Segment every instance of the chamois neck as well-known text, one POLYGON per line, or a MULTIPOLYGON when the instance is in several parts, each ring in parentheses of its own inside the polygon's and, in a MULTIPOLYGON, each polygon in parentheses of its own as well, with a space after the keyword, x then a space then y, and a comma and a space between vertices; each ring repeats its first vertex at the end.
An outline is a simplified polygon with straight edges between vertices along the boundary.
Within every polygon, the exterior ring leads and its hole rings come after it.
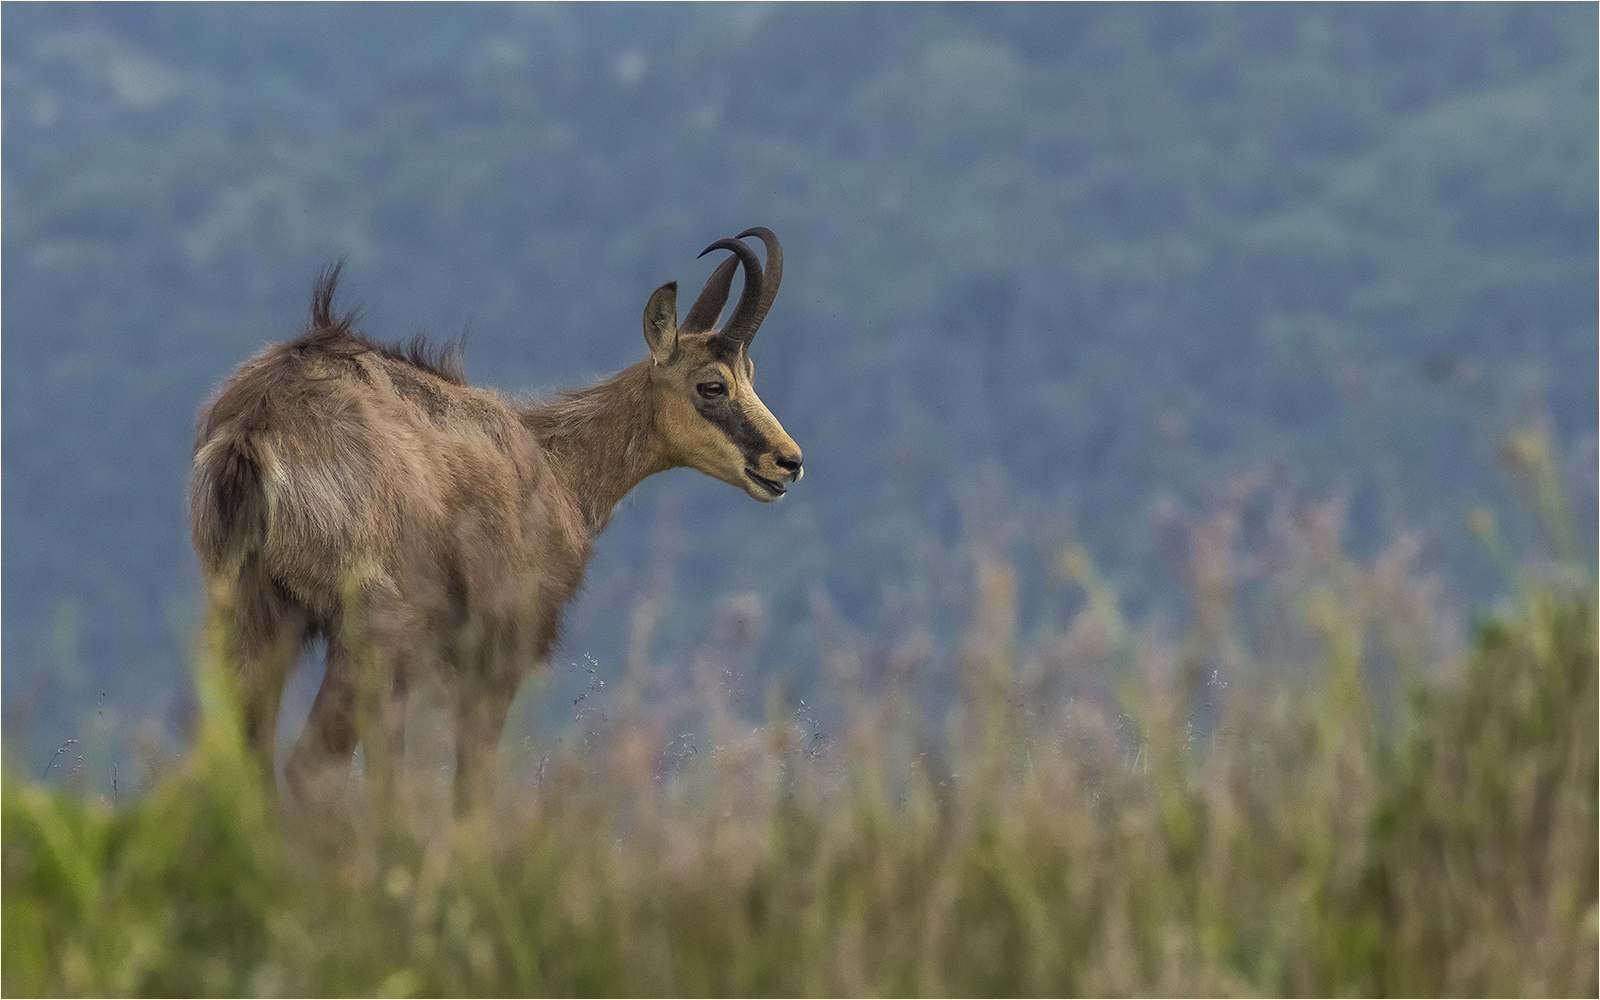
POLYGON ((668 468, 656 428, 648 359, 592 386, 560 393, 555 399, 530 407, 523 420, 551 456, 555 469, 579 507, 591 538, 603 531, 619 501, 647 476, 668 468))

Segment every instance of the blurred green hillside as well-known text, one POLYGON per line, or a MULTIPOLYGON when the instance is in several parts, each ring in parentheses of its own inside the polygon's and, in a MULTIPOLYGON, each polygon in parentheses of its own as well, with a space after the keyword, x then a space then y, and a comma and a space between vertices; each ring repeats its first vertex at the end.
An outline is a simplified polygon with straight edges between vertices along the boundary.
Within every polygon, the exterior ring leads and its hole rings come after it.
POLYGON ((529 391, 583 382, 641 357, 639 316, 649 291, 666 280, 703 281, 702 246, 753 224, 773 227, 786 246, 785 287, 756 345, 764 399, 806 451, 807 479, 776 509, 683 471, 646 483, 618 515, 569 620, 564 659, 619 660, 630 606, 666 594, 656 653, 664 663, 689 657, 724 594, 754 595, 761 635, 751 668, 778 676, 810 662, 818 608, 870 633, 895 616, 891 584, 961 558, 954 540, 984 537, 1037 579, 1061 542, 1082 541, 1134 604, 1160 601, 1174 568, 1162 543, 1162 518, 1204 507, 1242 468, 1294 492, 1347 497, 1355 548, 1402 524, 1424 532, 1424 559, 1468 591, 1489 577, 1458 529, 1475 504, 1504 505, 1491 471, 1502 431, 1544 420, 1581 508, 1579 524, 1595 524, 1597 21, 1592 5, 368 5, 6 4, 2 27, 4 682, 8 747, 26 735, 26 771, 91 725, 181 721, 198 590, 182 500, 196 412, 209 391, 261 345, 298 329, 318 266, 346 257, 345 293, 380 338, 471 328, 468 369, 475 381, 529 391))

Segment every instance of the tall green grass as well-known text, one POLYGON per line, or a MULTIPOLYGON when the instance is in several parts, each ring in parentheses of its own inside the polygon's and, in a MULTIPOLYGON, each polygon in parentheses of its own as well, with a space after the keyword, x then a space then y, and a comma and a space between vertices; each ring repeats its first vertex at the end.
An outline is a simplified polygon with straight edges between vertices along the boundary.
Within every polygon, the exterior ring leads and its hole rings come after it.
POLYGON ((333 816, 281 815, 243 755, 217 664, 200 669, 202 718, 195 746, 142 796, 118 806, 7 774, 0 802, 2 988, 8 994, 1319 994, 1595 995, 1597 988, 1597 620, 1592 576, 1512 569, 1507 599, 1464 637, 1405 539, 1369 560, 1341 552, 1334 506, 1285 505, 1273 515, 1269 546, 1244 551, 1237 508, 1191 522, 1183 557, 1193 598, 1192 624, 1179 631, 1124 621, 1114 592, 1080 551, 1062 554, 1060 570, 1087 597, 1065 625, 1018 634, 1016 580, 1004 559, 972 549, 969 635, 949 667, 961 694, 947 715, 915 709, 921 637, 903 637, 905 665, 869 684, 846 643, 827 657, 848 709, 824 746, 775 700, 764 724, 746 721, 707 683, 694 755, 665 767, 681 721, 622 683, 595 738, 544 758, 534 790, 511 751, 499 808, 455 821, 437 770, 418 769, 391 808, 368 802, 354 781, 347 810, 333 816))

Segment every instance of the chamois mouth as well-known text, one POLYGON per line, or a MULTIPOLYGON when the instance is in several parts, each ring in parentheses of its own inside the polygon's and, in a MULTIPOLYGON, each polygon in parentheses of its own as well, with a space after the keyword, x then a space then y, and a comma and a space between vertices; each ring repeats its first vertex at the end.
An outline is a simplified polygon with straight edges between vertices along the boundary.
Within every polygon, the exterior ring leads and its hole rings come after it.
POLYGON ((780 483, 762 476, 748 467, 745 470, 747 476, 754 482, 776 498, 783 496, 786 492, 786 487, 780 483))

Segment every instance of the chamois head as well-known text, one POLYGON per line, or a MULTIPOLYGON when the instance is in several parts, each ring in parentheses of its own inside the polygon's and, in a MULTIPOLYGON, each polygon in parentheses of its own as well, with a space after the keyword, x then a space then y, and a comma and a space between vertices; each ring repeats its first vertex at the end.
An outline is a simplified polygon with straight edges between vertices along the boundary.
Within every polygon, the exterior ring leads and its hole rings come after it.
POLYGON ((749 345, 775 297, 782 277, 782 249, 773 232, 760 226, 740 233, 738 238, 717 240, 701 256, 720 249, 733 253, 714 271, 681 326, 676 319, 676 281, 662 286, 648 299, 643 318, 644 335, 651 354, 650 372, 657 406, 656 421, 672 465, 688 466, 740 488, 758 501, 771 502, 783 497, 787 483, 798 481, 803 474, 801 450, 756 394, 749 345), (726 327, 715 327, 728 297, 734 272, 742 263, 745 276, 741 297, 726 327), (742 240, 750 235, 760 238, 768 250, 765 273, 756 255, 742 240))

